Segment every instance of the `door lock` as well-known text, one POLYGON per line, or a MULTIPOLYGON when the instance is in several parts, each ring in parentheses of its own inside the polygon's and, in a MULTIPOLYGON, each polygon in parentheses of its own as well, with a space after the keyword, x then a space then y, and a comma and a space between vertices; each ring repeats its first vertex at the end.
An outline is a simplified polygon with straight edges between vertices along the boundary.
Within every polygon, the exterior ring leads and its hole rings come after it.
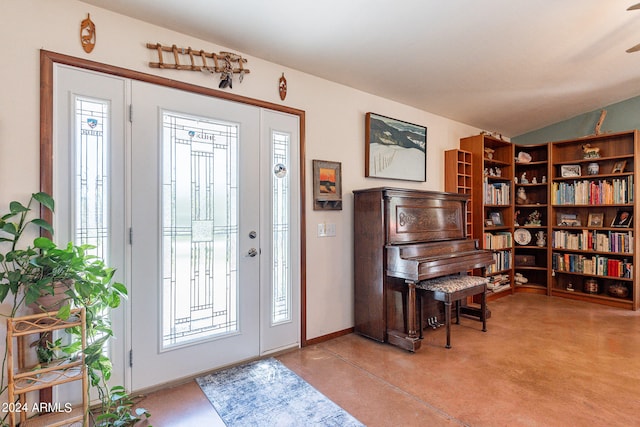
POLYGON ((256 248, 252 248, 248 250, 247 256, 251 257, 255 257, 258 253, 258 250, 256 248))

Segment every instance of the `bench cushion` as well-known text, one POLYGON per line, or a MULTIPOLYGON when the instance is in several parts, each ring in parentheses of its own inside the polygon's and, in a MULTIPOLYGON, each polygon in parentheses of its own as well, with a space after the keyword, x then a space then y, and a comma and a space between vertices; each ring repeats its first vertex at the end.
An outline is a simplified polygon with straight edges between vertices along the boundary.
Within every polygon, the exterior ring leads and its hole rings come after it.
POLYGON ((453 293, 462 290, 489 283, 488 278, 478 276, 458 275, 450 275, 422 281, 416 284, 416 288, 431 291, 437 291, 445 293, 453 293))

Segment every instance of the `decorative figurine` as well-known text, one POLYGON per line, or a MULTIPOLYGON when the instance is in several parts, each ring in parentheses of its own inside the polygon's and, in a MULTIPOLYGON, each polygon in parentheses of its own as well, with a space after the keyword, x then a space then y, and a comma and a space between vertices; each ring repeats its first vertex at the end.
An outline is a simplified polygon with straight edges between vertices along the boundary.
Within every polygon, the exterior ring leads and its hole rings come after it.
POLYGON ((599 154, 600 148, 598 147, 592 147, 591 144, 587 143, 582 146, 583 154, 583 158, 587 159, 592 158, 599 158, 600 156, 600 152, 599 154))
POLYGON ((520 182, 523 184, 528 184, 529 182, 527 178, 526 177, 527 173, 525 172, 523 172, 521 176, 520 182))
POLYGON ((489 148, 491 147, 485 147, 484 149, 486 156, 487 159, 492 160, 493 158, 493 154, 495 151, 496 150, 489 148))
POLYGON ((546 175, 542 177, 542 182, 543 184, 547 182, 547 178, 546 175))
POLYGON ((533 177, 531 183, 533 184, 537 184, 537 177, 533 177))
POLYGON ((532 158, 530 154, 525 152, 521 152, 523 151, 519 152, 517 157, 516 158, 516 162, 519 163, 527 163, 531 162, 532 158))
POLYGON ((519 187, 516 194, 516 204, 527 204, 528 202, 526 192, 524 187, 519 187))
POLYGON ((546 236, 544 232, 544 231, 541 230, 536 233, 536 244, 538 247, 542 247, 546 246, 546 236))
POLYGON ((541 215, 539 211, 538 210, 534 210, 528 217, 528 219, 525 225, 541 225, 541 215))

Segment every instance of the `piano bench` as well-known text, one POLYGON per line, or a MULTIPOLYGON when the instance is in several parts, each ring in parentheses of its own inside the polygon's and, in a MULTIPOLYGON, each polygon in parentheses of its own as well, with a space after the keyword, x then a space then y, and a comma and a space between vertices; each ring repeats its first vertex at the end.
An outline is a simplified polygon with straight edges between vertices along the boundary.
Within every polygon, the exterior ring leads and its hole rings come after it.
POLYGON ((422 281, 416 283, 416 289, 419 299, 419 311, 420 337, 422 337, 422 299, 425 292, 430 292, 435 300, 444 302, 445 310, 446 341, 446 348, 451 348, 450 339, 451 311, 451 306, 452 302, 456 302, 456 323, 459 324, 460 308, 460 301, 465 298, 473 295, 482 294, 481 303, 481 309, 482 331, 486 333, 486 295, 488 279, 484 277, 463 275, 450 275, 422 281))

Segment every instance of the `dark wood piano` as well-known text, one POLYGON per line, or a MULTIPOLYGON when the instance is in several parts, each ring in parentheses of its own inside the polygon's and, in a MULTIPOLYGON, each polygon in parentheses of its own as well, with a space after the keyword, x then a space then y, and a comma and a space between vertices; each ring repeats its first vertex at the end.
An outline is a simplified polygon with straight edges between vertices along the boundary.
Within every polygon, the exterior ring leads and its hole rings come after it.
MULTIPOLYGON (((422 327, 422 319, 416 320, 416 295, 415 284, 420 281, 488 266, 493 263, 491 252, 478 249, 478 242, 465 237, 466 223, 465 208, 469 197, 461 194, 382 187, 354 191, 354 226, 355 332, 376 340, 393 344, 410 351, 418 350, 421 343, 417 329, 422 327)), ((438 309, 435 302, 430 310, 438 309)))

